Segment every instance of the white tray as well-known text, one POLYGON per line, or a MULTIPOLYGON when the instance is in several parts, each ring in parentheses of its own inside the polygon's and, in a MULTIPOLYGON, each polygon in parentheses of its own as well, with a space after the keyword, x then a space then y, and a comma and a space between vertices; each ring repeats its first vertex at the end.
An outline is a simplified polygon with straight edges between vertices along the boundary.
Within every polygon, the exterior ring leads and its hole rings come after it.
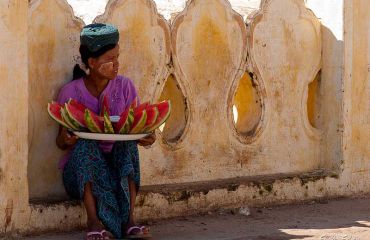
POLYGON ((81 138, 94 140, 98 140, 117 141, 131 141, 140 139, 145 137, 150 134, 147 133, 143 134, 111 134, 97 133, 81 132, 77 131, 73 131, 73 133, 77 136, 81 138))

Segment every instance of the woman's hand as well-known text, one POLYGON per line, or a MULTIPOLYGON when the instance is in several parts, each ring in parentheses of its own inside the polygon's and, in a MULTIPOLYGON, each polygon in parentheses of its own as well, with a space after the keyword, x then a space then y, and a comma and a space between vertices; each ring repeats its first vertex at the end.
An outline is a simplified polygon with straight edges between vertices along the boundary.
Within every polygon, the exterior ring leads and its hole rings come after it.
POLYGON ((70 147, 71 147, 76 144, 77 140, 78 140, 78 136, 72 134, 68 132, 68 130, 64 127, 60 127, 59 133, 56 140, 57 145, 61 150, 65 150, 70 147))
POLYGON ((142 146, 146 147, 151 145, 156 141, 156 137, 155 133, 153 133, 149 135, 144 138, 138 140, 138 144, 141 146, 142 146))

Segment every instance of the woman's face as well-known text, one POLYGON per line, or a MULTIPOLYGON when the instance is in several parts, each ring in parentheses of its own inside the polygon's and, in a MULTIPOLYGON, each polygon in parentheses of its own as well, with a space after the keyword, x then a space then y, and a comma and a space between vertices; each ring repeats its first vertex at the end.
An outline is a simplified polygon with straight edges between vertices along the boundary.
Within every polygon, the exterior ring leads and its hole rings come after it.
POLYGON ((100 77, 102 78, 106 78, 110 80, 114 79, 117 76, 119 67, 119 63, 118 59, 119 55, 119 45, 117 44, 115 48, 109 50, 102 55, 96 58, 90 58, 89 60, 90 72, 92 74, 96 74, 100 77))

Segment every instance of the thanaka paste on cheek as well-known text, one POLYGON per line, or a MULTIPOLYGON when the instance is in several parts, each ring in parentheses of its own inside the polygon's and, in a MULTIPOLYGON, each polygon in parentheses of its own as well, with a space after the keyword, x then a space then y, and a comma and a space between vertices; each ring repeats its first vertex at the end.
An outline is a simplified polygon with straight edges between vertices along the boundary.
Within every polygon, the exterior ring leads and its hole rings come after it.
POLYGON ((108 62, 103 64, 99 67, 98 72, 104 76, 109 76, 113 74, 114 72, 113 65, 115 64, 112 62, 108 62))

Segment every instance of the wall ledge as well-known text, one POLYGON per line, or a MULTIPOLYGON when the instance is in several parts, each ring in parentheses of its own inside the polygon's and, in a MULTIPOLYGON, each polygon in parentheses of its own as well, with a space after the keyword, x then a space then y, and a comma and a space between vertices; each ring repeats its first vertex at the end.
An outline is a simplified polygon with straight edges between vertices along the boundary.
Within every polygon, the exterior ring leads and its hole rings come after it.
MULTIPOLYGON (((200 214, 219 209, 231 209, 243 206, 267 206, 292 203, 303 202, 308 200, 337 197, 341 195, 327 188, 334 180, 339 186, 339 176, 337 172, 325 170, 317 170, 311 172, 303 173, 281 174, 233 178, 213 181, 145 186, 142 187, 136 203, 136 214, 139 221, 145 221, 200 214)), ((82 204, 78 201, 66 199, 51 199, 47 200, 37 199, 32 199, 30 202, 31 213, 29 221, 29 225, 22 234, 32 234, 59 230, 70 231, 78 229, 82 229, 85 225, 86 216, 82 204)), ((346 191, 343 195, 351 195, 350 191, 346 191)))

